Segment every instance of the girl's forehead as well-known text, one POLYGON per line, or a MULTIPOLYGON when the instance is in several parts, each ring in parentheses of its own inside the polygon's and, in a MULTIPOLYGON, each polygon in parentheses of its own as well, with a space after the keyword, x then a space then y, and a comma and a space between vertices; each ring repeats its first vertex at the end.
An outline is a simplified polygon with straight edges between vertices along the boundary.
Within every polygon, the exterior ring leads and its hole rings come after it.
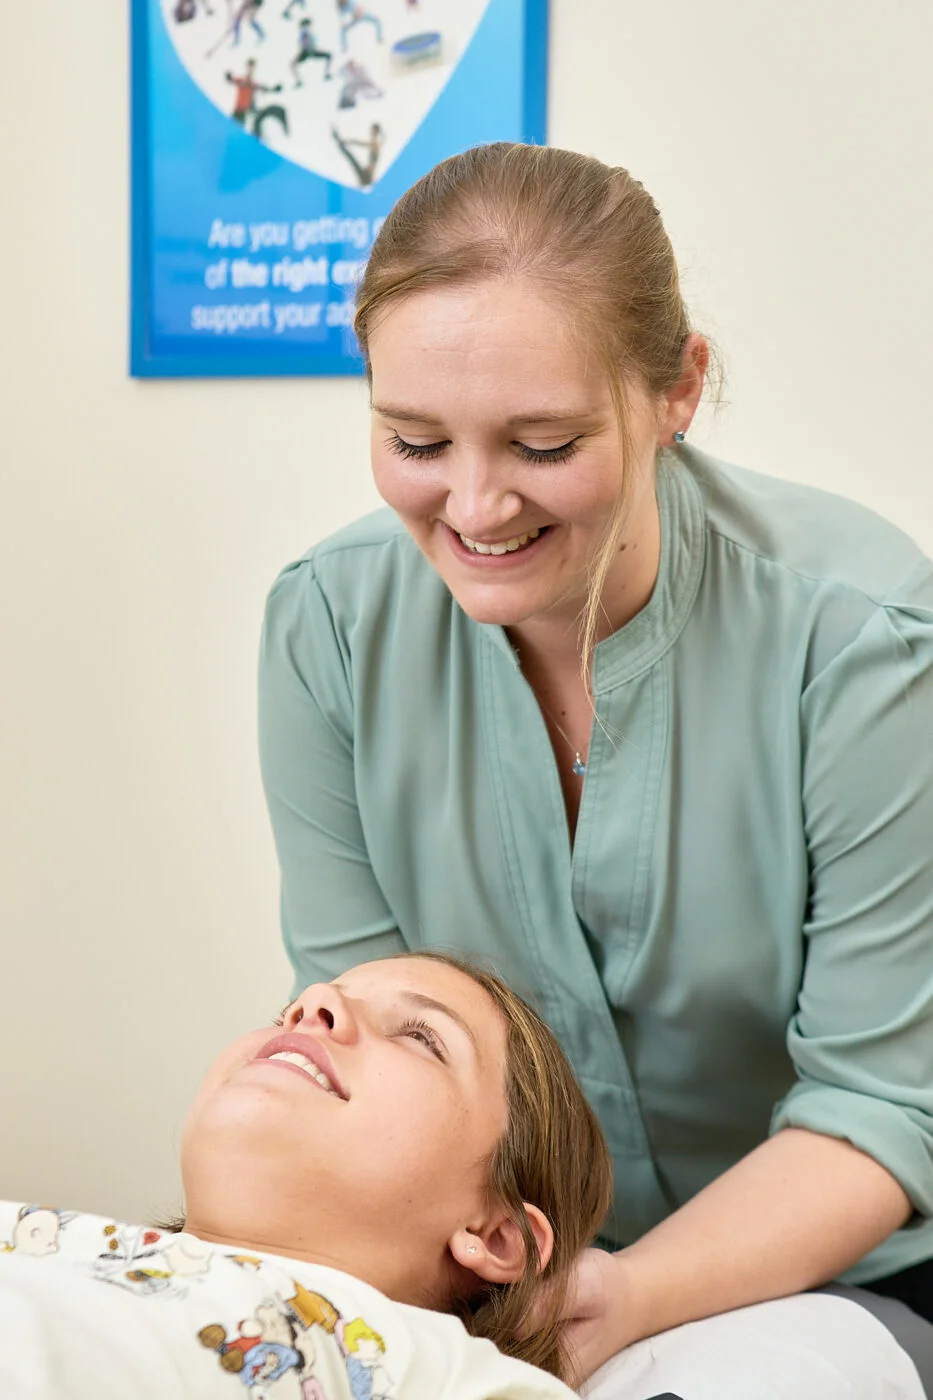
POLYGON ((440 959, 420 956, 415 953, 357 965, 334 980, 333 984, 349 995, 383 994, 388 996, 408 993, 427 994, 443 989, 452 997, 468 1001, 483 1000, 490 1002, 489 996, 474 978, 458 967, 440 959))
POLYGON ((506 1027, 503 1011, 488 991, 466 971, 442 960, 413 954, 356 966, 333 982, 344 994, 364 1000, 383 1001, 402 1008, 453 1015, 477 1043, 501 1049, 504 1044, 506 1027))

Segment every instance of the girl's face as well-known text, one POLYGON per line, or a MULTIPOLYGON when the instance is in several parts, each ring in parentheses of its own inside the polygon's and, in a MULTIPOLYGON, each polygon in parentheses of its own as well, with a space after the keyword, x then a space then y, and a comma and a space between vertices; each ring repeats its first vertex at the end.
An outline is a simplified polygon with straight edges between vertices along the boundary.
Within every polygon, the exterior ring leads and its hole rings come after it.
POLYGON ((361 965, 333 983, 312 985, 283 1013, 282 1024, 248 1033, 222 1054, 208 1073, 188 1117, 181 1147, 189 1230, 194 1234, 328 1263, 361 1276, 395 1296, 415 1300, 437 1285, 450 1238, 456 1231, 480 1229, 484 1219, 489 1159, 507 1124, 505 1077, 506 1033, 497 1007, 471 978, 443 964, 413 957, 361 965))
MULTIPOLYGON (((622 469, 618 428, 604 370, 573 336, 565 315, 525 281, 496 281, 472 286, 417 293, 390 309, 369 336, 372 377, 372 456, 376 485, 466 612, 477 621, 512 626, 538 618, 576 619, 587 598, 587 571, 618 505, 622 469)), ((654 503, 653 470, 656 449, 667 427, 660 408, 645 393, 630 389, 634 435, 632 518, 634 533, 649 529, 654 503)), ((623 593, 632 555, 620 554, 607 580, 605 600, 623 593)))

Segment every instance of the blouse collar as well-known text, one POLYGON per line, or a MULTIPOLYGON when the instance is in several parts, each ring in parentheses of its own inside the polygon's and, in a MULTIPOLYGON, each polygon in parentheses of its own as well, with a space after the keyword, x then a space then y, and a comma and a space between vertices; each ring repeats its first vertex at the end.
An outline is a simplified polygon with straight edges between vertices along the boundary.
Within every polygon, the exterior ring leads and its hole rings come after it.
POLYGON ((631 620, 597 645, 594 656, 593 693, 596 698, 651 667, 676 641, 685 626, 697 596, 705 558, 704 513, 700 489, 685 460, 687 453, 681 448, 682 457, 663 451, 660 455, 656 472, 656 493, 659 507, 661 544, 658 574, 649 602, 631 620))

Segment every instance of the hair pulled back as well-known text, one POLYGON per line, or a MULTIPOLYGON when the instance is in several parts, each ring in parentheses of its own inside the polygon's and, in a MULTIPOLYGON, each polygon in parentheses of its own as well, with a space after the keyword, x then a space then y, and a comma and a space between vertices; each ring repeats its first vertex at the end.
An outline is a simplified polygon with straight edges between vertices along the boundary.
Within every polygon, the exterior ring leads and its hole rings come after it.
POLYGON ((617 418, 622 448, 618 508, 607 522, 605 539, 591 565, 589 600, 583 619, 582 646, 585 674, 597 633, 601 588, 619 542, 627 496, 625 464, 632 450, 627 385, 638 383, 654 397, 673 387, 681 376, 683 350, 690 329, 672 248, 651 195, 624 169, 572 151, 512 143, 494 143, 469 149, 438 164, 406 192, 393 207, 375 241, 357 293, 354 328, 370 373, 369 340, 372 329, 396 301, 419 292, 498 279, 527 279, 566 314, 569 325, 605 372, 617 418))

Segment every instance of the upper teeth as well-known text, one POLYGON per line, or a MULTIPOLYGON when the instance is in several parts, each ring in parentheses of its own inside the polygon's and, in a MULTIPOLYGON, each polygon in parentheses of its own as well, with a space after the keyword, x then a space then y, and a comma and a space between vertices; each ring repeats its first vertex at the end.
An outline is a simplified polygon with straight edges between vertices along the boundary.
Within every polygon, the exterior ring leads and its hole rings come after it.
POLYGON ((491 544, 480 542, 460 534, 460 539, 468 549, 481 554, 501 555, 507 552, 514 552, 538 537, 540 533, 540 529, 534 529, 526 533, 508 540, 491 544))
POLYGON ((269 1059, 282 1060, 292 1064, 304 1070, 329 1093, 339 1096, 325 1073, 316 1066, 309 1058, 298 1052, 288 1051, 274 1053, 269 1059))

